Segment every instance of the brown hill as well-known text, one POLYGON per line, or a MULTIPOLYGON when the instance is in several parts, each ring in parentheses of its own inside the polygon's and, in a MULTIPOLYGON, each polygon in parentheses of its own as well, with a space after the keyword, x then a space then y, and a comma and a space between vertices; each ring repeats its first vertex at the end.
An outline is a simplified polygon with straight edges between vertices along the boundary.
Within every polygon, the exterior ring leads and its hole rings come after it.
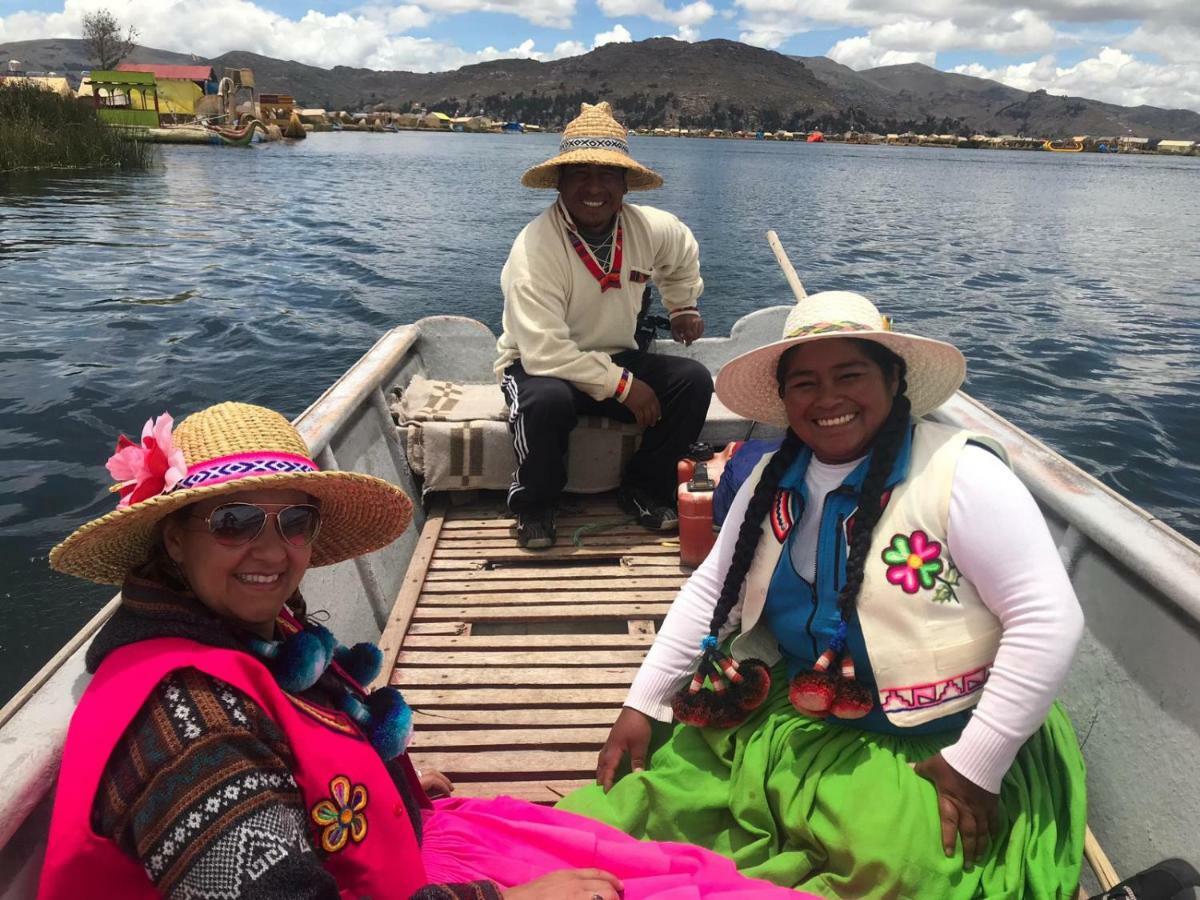
MULTIPOLYGON (((208 61, 189 55, 139 48, 130 61, 185 63, 191 61, 254 69, 260 90, 293 94, 304 104, 336 109, 409 108, 413 103, 449 113, 477 113, 559 127, 576 112, 580 101, 607 97, 627 125, 806 130, 810 129, 1024 134, 1052 137, 1086 134, 1109 136, 1131 132, 1154 138, 1200 138, 1200 112, 1143 107, 1129 108, 1087 99, 1026 92, 989 80, 944 72, 917 63, 855 71, 823 57, 797 58, 723 39, 692 43, 660 38, 632 43, 609 44, 582 55, 544 63, 528 60, 498 60, 436 74, 338 67, 325 69, 236 50, 208 61)), ((0 59, 17 58, 29 69, 77 72, 89 66, 81 41, 64 39, 0 44, 0 59)))

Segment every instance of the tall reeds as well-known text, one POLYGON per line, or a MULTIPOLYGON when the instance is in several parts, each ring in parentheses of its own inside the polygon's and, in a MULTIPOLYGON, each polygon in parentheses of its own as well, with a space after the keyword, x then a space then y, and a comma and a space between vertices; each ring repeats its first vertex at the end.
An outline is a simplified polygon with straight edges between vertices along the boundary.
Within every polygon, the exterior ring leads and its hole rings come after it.
POLYGON ((0 86, 0 173, 49 169, 82 169, 105 168, 140 169, 149 167, 153 159, 153 149, 147 144, 131 140, 127 135, 100 122, 92 109, 80 101, 31 85, 0 86))

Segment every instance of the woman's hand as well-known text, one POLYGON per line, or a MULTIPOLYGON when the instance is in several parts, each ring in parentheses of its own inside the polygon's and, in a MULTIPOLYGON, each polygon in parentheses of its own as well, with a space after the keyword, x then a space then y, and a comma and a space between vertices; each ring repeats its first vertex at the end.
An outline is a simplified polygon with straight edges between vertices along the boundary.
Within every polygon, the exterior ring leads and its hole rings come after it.
POLYGON ((626 753, 630 756, 631 769, 638 771, 645 768, 645 761, 651 738, 651 719, 642 712, 625 706, 621 711, 598 757, 597 781, 606 793, 611 789, 617 769, 626 753))
POLYGON ((428 797, 449 796, 454 792, 454 785, 447 776, 435 769, 425 769, 416 771, 422 788, 428 797))
POLYGON ((980 787, 958 772, 939 753, 914 764, 914 771, 934 784, 937 791, 944 852, 947 857, 953 856, 957 834, 962 836, 964 865, 969 868, 982 858, 987 848, 998 806, 998 796, 980 787))
POLYGON ((591 868, 557 871, 531 882, 504 890, 501 895, 507 900, 619 900, 622 884, 617 877, 603 870, 591 868))

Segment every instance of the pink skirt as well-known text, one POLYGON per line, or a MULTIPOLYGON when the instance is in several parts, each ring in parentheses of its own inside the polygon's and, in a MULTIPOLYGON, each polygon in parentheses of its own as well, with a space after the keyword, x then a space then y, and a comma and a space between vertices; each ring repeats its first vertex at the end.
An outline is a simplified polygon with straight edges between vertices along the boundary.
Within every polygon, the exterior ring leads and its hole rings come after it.
POLYGON ((431 883, 453 883, 489 879, 510 888, 564 868, 601 868, 622 880, 625 900, 793 900, 817 897, 741 876, 730 859, 698 847, 679 843, 640 841, 609 826, 581 816, 506 797, 485 800, 452 798, 436 801, 434 810, 425 813, 422 858, 431 883))

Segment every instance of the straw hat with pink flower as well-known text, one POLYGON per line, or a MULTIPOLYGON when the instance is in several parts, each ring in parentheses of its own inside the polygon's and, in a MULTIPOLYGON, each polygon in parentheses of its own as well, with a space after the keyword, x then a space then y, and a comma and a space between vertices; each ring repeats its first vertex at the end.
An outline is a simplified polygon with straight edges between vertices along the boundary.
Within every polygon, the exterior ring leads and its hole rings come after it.
POLYGON ((118 483, 111 489, 121 495, 116 509, 80 527, 49 553, 52 568, 100 583, 121 584, 128 573, 146 561, 156 540, 159 523, 173 512, 209 497, 262 488, 300 490, 313 497, 319 506, 321 525, 313 543, 311 566, 330 565, 386 546, 403 532, 411 520, 412 502, 400 488, 382 479, 358 473, 320 470, 296 429, 281 414, 259 406, 240 403, 219 403, 185 418, 176 429, 169 413, 146 421, 139 444, 122 435, 106 468, 118 483))

